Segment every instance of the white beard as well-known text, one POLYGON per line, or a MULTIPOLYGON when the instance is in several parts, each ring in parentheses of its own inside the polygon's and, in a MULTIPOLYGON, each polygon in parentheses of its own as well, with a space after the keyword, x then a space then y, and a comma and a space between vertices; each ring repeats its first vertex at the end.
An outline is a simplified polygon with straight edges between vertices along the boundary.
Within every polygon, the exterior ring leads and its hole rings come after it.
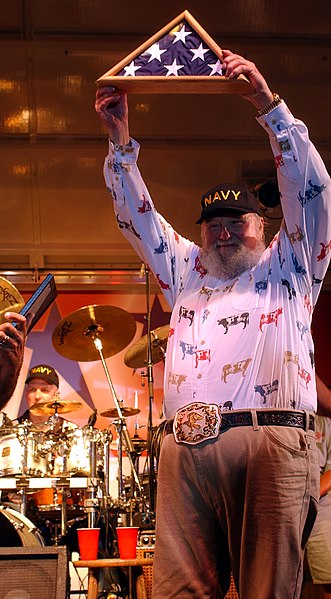
POLYGON ((265 248, 263 240, 259 241, 254 249, 250 249, 241 243, 229 256, 219 254, 216 244, 209 250, 202 248, 200 254, 200 258, 202 265, 208 272, 212 276, 219 279, 224 280, 232 279, 240 275, 244 272, 250 269, 257 264, 265 248))

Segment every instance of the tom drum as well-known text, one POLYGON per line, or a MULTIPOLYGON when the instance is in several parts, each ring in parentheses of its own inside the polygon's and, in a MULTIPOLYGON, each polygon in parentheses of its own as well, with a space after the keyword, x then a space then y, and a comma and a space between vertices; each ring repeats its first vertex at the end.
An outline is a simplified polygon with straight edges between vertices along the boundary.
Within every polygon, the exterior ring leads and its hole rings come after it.
POLYGON ((31 430, 26 425, 19 425, 10 429, 6 429, 7 433, 0 436, 0 476, 10 476, 24 474, 42 476, 47 475, 48 463, 47 456, 44 455, 44 447, 45 433, 31 430))
POLYGON ((87 426, 86 427, 74 429, 66 433, 66 438, 61 452, 62 458, 62 466, 59 457, 55 461, 54 474, 67 473, 71 475, 76 475, 89 476, 91 473, 93 454, 95 448, 95 458, 97 469, 103 465, 103 446, 102 442, 103 438, 103 432, 87 426))

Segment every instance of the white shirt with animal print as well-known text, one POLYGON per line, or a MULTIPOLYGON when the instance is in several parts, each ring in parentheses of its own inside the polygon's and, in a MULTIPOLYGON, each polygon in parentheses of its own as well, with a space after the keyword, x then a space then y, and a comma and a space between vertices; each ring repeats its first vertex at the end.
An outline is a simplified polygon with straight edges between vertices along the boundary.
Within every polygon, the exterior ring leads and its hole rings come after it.
POLYGON ((331 249, 331 193, 330 178, 320 157, 309 138, 306 126, 293 117, 283 101, 279 106, 258 120, 268 133, 276 164, 284 219, 279 231, 263 254, 257 265, 234 280, 221 281, 208 274, 201 265, 199 257, 200 248, 177 233, 156 210, 137 166, 139 146, 133 139, 128 147, 115 147, 111 144, 104 168, 105 182, 112 194, 117 222, 122 232, 154 274, 172 310, 164 373, 164 408, 166 417, 170 419, 178 408, 194 401, 218 403, 222 409, 271 407, 316 410, 316 396, 314 365, 314 348, 310 330, 312 312, 317 300, 328 265, 331 249))

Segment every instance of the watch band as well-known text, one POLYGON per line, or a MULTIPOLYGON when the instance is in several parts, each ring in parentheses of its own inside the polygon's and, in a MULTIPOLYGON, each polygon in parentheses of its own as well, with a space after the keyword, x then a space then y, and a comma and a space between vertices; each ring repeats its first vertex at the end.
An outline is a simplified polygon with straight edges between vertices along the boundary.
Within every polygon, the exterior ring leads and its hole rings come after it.
POLYGON ((271 102, 263 108, 259 110, 258 111, 258 116, 266 115, 267 114, 274 108, 279 105, 282 101, 282 100, 278 94, 277 93, 273 93, 273 101, 271 102))

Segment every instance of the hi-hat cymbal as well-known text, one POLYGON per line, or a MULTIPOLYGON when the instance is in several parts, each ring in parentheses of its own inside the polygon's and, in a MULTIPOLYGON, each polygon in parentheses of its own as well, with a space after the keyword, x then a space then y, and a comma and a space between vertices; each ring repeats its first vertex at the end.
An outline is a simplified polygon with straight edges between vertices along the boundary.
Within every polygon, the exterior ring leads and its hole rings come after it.
MULTIPOLYGON (((128 407, 121 407, 120 405, 122 415, 125 417, 136 415, 140 413, 140 409, 136 408, 128 407)), ((100 415, 104 417, 116 418, 118 415, 117 409, 116 408, 112 408, 99 413, 101 414, 100 415)))
POLYGON ((41 402, 35 404, 29 408, 30 412, 36 415, 53 415, 56 413, 60 414, 65 413, 76 411, 80 409, 84 405, 80 402, 76 401, 54 400, 55 401, 41 402))
MULTIPOLYGON (((124 358, 124 362, 128 367, 135 368, 145 367, 147 362, 147 349, 148 335, 146 335, 126 351, 124 358)), ((168 337, 169 329, 169 325, 164 325, 151 331, 152 363, 155 364, 162 360, 164 360, 168 337)))
POLYGON ((147 447, 147 442, 146 440, 141 438, 138 436, 134 435, 131 439, 133 446, 135 451, 138 452, 144 451, 147 447))
POLYGON ((4 315, 7 311, 18 312, 22 309, 25 304, 24 299, 16 288, 11 282, 4 278, 0 276, 0 323, 5 322, 4 315))
POLYGON ((95 338, 101 339, 102 347, 102 352, 104 359, 116 354, 125 348, 134 337, 136 330, 136 323, 133 317, 129 313, 122 309, 114 306, 100 305, 91 305, 81 308, 65 317, 56 327, 52 336, 53 347, 63 356, 72 360, 79 361, 95 361, 100 359, 100 355, 94 343, 95 338))

